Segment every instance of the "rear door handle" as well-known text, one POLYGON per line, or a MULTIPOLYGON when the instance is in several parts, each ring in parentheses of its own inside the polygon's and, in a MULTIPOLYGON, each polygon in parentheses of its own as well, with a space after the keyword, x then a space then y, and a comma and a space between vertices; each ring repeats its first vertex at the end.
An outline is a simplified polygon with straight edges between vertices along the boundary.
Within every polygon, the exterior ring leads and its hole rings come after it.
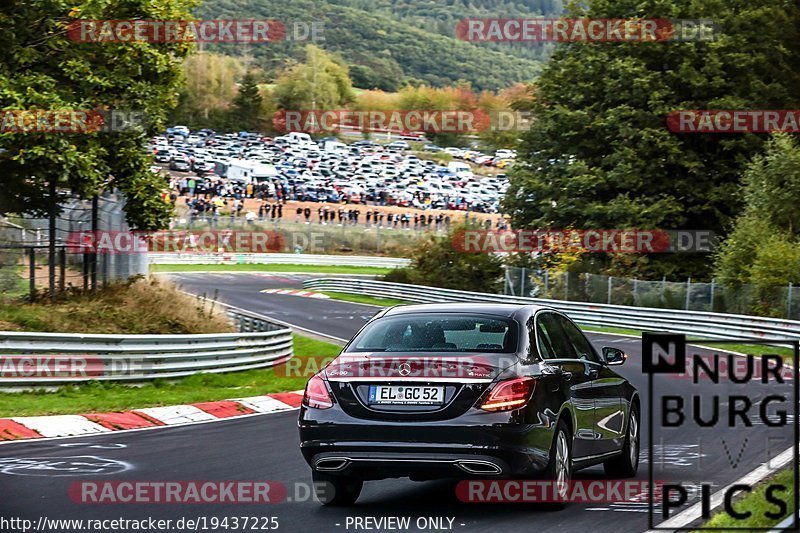
POLYGON ((588 377, 591 379, 597 378, 599 374, 599 371, 597 370, 590 370, 588 373, 588 377))

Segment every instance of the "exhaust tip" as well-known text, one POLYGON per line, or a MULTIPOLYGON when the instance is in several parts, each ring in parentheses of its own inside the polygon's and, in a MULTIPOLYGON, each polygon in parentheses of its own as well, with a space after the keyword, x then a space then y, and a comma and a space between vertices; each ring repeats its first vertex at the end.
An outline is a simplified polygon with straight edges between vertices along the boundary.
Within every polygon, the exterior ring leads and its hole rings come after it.
POLYGON ((494 463, 488 461, 466 460, 464 461, 457 461, 456 464, 460 469, 470 474, 483 475, 497 475, 502 473, 502 469, 494 463))
POLYGON ((315 469, 319 471, 339 471, 345 468, 351 461, 347 458, 334 457, 332 458, 325 458, 318 460, 315 464, 315 469))

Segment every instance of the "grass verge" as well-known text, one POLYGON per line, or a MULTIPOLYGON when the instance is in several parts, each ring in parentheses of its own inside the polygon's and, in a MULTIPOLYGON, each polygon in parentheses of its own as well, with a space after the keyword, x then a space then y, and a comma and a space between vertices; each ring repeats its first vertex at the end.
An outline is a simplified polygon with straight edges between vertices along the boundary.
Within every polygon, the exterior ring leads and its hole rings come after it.
POLYGON ((743 520, 736 519, 723 512, 718 513, 703 525, 703 528, 728 528, 742 530, 748 528, 769 528, 779 523, 792 512, 794 507, 793 470, 789 468, 780 472, 756 486, 753 491, 735 501, 734 506, 738 512, 743 513, 748 511, 752 513, 750 517, 743 520), (782 518, 775 519, 767 517, 764 513, 774 513, 778 510, 775 505, 765 500, 765 490, 771 485, 783 485, 787 490, 774 493, 774 497, 781 499, 789 505, 787 511, 782 518))
POLYGON ((62 387, 54 391, 36 391, 17 393, 0 393, 0 417, 69 414, 85 414, 95 412, 113 412, 148 407, 185 404, 259 395, 303 389, 308 378, 328 360, 338 355, 342 347, 302 336, 294 335, 295 360, 280 367, 219 374, 199 374, 176 380, 157 380, 134 387, 116 383, 92 382, 83 385, 62 387))
POLYGON ((389 307, 399 305, 408 304, 409 302, 397 299, 387 298, 381 298, 358 294, 354 294, 338 292, 323 292, 322 294, 328 295, 332 299, 354 303, 366 304, 381 307, 389 307))
POLYGON ((30 302, 0 298, 0 330, 96 334, 195 334, 232 332, 236 330, 224 313, 222 307, 213 301, 203 301, 180 292, 174 285, 156 278, 134 280, 112 284, 100 290, 95 294, 74 290, 58 296, 52 301, 42 299, 30 302))
POLYGON ((151 270, 158 273, 185 272, 286 272, 299 273, 342 274, 384 275, 393 270, 388 268, 374 267, 334 266, 325 266, 290 264, 234 264, 228 265, 208 264, 206 265, 151 265, 151 270))

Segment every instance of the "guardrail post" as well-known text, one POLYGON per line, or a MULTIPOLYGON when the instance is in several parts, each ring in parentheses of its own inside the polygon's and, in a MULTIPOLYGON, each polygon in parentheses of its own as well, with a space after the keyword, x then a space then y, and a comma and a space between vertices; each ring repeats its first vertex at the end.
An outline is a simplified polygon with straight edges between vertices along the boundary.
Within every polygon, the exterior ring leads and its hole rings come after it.
POLYGON ((89 268, 90 270, 89 261, 89 254, 84 253, 82 263, 83 288, 84 291, 88 291, 89 287, 89 268))
POLYGON ((608 284, 607 291, 607 304, 611 305, 612 297, 612 292, 613 276, 609 276, 607 286, 608 284))
POLYGON ((29 297, 31 300, 34 298, 36 291, 36 250, 32 246, 29 250, 29 297))
POLYGON ((108 253, 104 252, 102 255, 102 276, 101 276, 103 287, 107 286, 109 282, 108 261, 108 253))
POLYGON ((714 301, 715 291, 716 285, 715 278, 712 278, 710 288, 710 306, 709 311, 712 312, 714 311, 714 301))
POLYGON ((62 247, 59 251, 59 266, 60 270, 59 275, 59 291, 63 293, 65 291, 66 279, 66 249, 62 247))
POLYGON ((691 285, 691 281, 691 277, 687 279, 686 295, 685 302, 685 310, 689 310, 690 298, 691 285))
POLYGON ((547 298, 549 295, 549 271, 545 270, 544 275, 544 293, 543 297, 547 298))
POLYGON ((788 300, 787 309, 787 318, 791 320, 792 308, 793 286, 794 285, 790 282, 788 287, 787 302, 788 300))

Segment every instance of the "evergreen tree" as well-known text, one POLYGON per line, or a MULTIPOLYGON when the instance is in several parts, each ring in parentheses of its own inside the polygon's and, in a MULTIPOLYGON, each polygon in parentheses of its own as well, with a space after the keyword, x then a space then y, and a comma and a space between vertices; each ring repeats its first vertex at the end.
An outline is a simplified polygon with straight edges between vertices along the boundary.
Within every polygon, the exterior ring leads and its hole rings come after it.
MULTIPOLYGON (((800 10, 796 3, 767 0, 720 0, 684 1, 593 0, 586 9, 573 7, 572 15, 596 18, 712 18, 716 26, 715 39, 709 42, 575 43, 561 45, 537 83, 536 120, 522 142, 519 163, 505 202, 516 227, 569 228, 709 229, 722 234, 741 204, 738 194, 742 165, 761 149, 764 136, 751 134, 739 135, 675 134, 668 131, 664 121, 671 111, 693 109, 796 109, 800 99, 800 10)), ((662 256, 640 257, 622 275, 682 278, 710 271, 708 256, 662 256)), ((612 258, 594 258, 598 269, 613 270, 612 258)))
POLYGON ((231 117, 233 125, 241 130, 252 131, 260 130, 261 126, 261 113, 263 104, 263 100, 255 77, 252 73, 248 72, 243 78, 239 86, 238 92, 233 101, 233 105, 231 111, 231 117))

